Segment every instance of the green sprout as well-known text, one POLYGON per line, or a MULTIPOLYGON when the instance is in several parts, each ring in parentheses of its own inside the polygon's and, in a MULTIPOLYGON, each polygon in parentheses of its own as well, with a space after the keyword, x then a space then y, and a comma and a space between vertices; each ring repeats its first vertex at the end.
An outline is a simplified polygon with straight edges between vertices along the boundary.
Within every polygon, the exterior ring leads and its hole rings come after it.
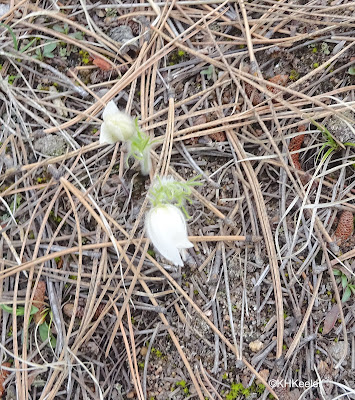
POLYGON ((208 81, 209 80, 210 80, 212 76, 214 71, 214 66, 212 65, 208 65, 210 66, 206 69, 201 71, 200 73, 201 75, 205 75, 208 81))
POLYGON ((341 283, 343 290, 342 302, 344 303, 345 302, 350 298, 352 294, 355 295, 355 284, 353 283, 349 283, 347 276, 337 269, 334 269, 333 272, 338 282, 341 283))
POLYGON ((5 24, 1 23, 0 22, 0 26, 6 28, 10 34, 12 38, 14 46, 14 48, 17 52, 18 50, 18 42, 16 36, 13 31, 11 27, 5 24))
POLYGON ((335 139, 328 130, 327 128, 322 125, 311 119, 312 123, 321 131, 326 140, 326 141, 322 146, 316 160, 316 163, 321 153, 327 148, 329 148, 328 149, 323 156, 321 161, 322 163, 329 157, 331 153, 338 150, 339 146, 338 142, 335 139))
POLYGON ((186 218, 190 218, 184 206, 186 202, 192 205, 192 201, 190 198, 192 194, 192 188, 195 186, 199 186, 203 184, 201 182, 197 182, 198 176, 185 182, 181 182, 177 181, 170 177, 162 177, 164 178, 157 177, 151 188, 149 192, 149 198, 151 202, 153 207, 160 206, 164 204, 173 204, 181 208, 186 217, 186 218))
POLYGON ((54 58, 54 56, 53 52, 56 48, 58 43, 52 42, 44 45, 42 51, 39 47, 36 51, 36 53, 35 58, 41 61, 45 60, 43 59, 46 58, 54 58))
MULTIPOLYGON (((13 310, 13 308, 5 304, 0 304, 0 308, 6 312, 12 314, 13 310)), ((25 310, 25 308, 21 306, 16 308, 16 316, 24 316, 25 310)), ((31 306, 30 313, 30 315, 36 314, 39 310, 37 307, 33 306, 31 306)))
POLYGON ((83 33, 80 31, 72 33, 69 33, 70 29, 70 26, 66 23, 65 22, 63 26, 57 24, 52 27, 52 29, 56 31, 64 34, 79 40, 83 40, 83 33))
POLYGON ((129 145, 130 149, 129 154, 127 158, 127 162, 128 164, 128 159, 132 156, 140 162, 141 166, 142 174, 145 175, 149 173, 151 166, 150 152, 152 145, 155 141, 150 140, 152 139, 143 131, 139 129, 138 120, 136 117, 135 122, 136 130, 137 134, 132 137, 129 141, 129 145))
POLYGON ((54 349, 56 345, 56 339, 52 333, 51 331, 51 327, 53 320, 53 313, 48 308, 43 314, 43 321, 48 314, 50 315, 50 321, 48 325, 46 321, 45 321, 41 324, 38 327, 39 334, 42 341, 43 342, 45 342, 48 338, 48 343, 51 348, 54 349))

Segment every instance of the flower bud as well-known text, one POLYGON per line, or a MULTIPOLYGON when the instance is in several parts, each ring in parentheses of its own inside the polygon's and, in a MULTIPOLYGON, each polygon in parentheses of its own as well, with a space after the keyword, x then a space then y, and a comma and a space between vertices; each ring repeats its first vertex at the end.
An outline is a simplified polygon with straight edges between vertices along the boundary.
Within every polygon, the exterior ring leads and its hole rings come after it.
POLYGON ((153 208, 147 213, 145 224, 148 237, 160 254, 177 266, 183 266, 183 260, 186 260, 187 253, 186 249, 194 246, 188 239, 185 217, 179 208, 171 204, 161 204, 153 208))
POLYGON ((104 109, 103 114, 103 122, 101 126, 100 139, 100 144, 113 144, 119 141, 127 141, 136 134, 136 126, 134 120, 130 116, 123 112, 119 110, 115 103, 111 100, 104 109))

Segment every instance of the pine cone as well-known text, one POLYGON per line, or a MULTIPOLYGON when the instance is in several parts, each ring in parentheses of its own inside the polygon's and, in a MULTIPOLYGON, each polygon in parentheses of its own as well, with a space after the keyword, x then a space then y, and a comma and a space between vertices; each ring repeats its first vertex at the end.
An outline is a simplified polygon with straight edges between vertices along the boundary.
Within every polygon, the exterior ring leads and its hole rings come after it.
MULTIPOLYGON (((0 397, 1 399, 5 391, 4 385, 3 385, 7 377, 10 373, 10 371, 6 370, 1 368, 0 373, 0 397)), ((9 362, 5 362, 1 364, 1 366, 8 367, 12 366, 11 365, 9 362)))
POLYGON ((46 284, 45 281, 39 281, 37 287, 35 288, 35 292, 32 305, 38 308, 38 312, 34 314, 34 322, 39 325, 40 325, 44 322, 45 316, 44 318, 43 312, 45 308, 44 301, 46 288, 46 284))
MULTIPOLYGON (((280 74, 273 77, 268 80, 269 82, 277 84, 281 86, 285 86, 288 80, 288 75, 284 75, 280 74)), ((267 85, 267 89, 273 93, 276 94, 280 92, 280 89, 267 85)))
POLYGON ((354 218, 352 212, 348 211, 343 211, 339 219, 339 221, 338 225, 334 234, 334 239, 337 243, 338 245, 343 244, 341 243, 345 241, 353 234, 354 222, 354 218))

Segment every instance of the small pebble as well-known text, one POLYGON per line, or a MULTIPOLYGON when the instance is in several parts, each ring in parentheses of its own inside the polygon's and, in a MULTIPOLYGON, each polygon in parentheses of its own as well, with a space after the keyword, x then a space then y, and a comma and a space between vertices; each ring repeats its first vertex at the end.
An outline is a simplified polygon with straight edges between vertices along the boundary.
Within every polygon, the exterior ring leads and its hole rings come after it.
MULTIPOLYGON (((338 342, 333 342, 329 347, 329 352, 333 358, 337 361, 339 361, 343 355, 344 349, 345 344, 344 341, 340 341, 338 342)), ((349 353, 349 348, 348 351, 349 353)))
POLYGON ((143 346, 140 351, 140 355, 145 356, 147 354, 148 348, 145 346, 143 346))
POLYGON ((263 347, 263 343, 259 340, 255 340, 257 341, 254 341, 250 343, 249 342, 249 347, 252 352, 259 352, 263 347))

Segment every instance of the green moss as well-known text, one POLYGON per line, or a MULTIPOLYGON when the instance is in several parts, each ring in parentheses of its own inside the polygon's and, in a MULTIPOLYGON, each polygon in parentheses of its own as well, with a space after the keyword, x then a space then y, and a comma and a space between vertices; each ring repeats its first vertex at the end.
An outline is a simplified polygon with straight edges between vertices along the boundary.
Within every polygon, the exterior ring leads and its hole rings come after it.
POLYGON ((81 58, 82 63, 85 65, 87 65, 90 61, 90 56, 88 52, 86 51, 81 50, 80 49, 79 54, 81 58))
POLYGON ((155 251, 150 249, 146 252, 152 257, 155 258, 155 251))
POLYGON ((260 383, 261 384, 256 384, 254 381, 250 388, 250 393, 255 393, 259 395, 260 396, 265 391, 265 387, 264 385, 260 383))
POLYGON ((186 52, 182 50, 177 50, 179 51, 175 51, 170 55, 169 60, 169 65, 174 65, 178 64, 183 61, 187 59, 188 59, 186 52))
POLYGON ((37 179, 37 183, 39 184, 46 183, 47 181, 47 177, 38 177, 37 179))
POLYGON ((164 356, 162 352, 160 350, 153 347, 152 347, 151 351, 153 355, 154 354, 157 358, 163 358, 164 356))
POLYGON ((315 69, 319 67, 319 63, 314 63, 313 66, 314 70, 315 69))
POLYGON ((232 383, 231 386, 230 392, 227 394, 226 399, 227 400, 235 400, 238 396, 242 396, 246 397, 250 395, 250 389, 244 387, 242 383, 232 383))
POLYGON ((54 213, 53 209, 50 213, 50 217, 54 223, 55 222, 58 226, 59 224, 62 220, 62 218, 54 214, 54 213))
POLYGON ((190 395, 189 390, 187 386, 187 384, 185 380, 180 380, 182 381, 179 381, 175 383, 175 387, 181 387, 186 397, 190 395))
POLYGON ((312 50, 313 53, 317 53, 317 51, 318 51, 316 47, 313 47, 312 50))
POLYGON ((16 75, 10 75, 8 78, 8 83, 11 85, 13 85, 14 82, 17 77, 16 75))

